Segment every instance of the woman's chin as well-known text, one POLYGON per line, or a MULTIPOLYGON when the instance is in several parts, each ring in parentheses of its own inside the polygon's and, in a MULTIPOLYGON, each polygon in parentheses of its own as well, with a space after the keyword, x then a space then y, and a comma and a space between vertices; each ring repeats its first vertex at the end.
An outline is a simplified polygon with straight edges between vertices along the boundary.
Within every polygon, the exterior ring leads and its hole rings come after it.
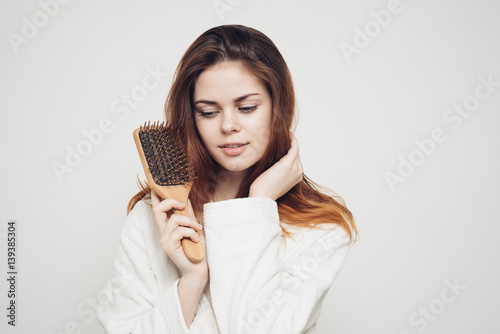
POLYGON ((229 173, 243 173, 247 171, 249 167, 250 166, 221 166, 223 171, 225 171, 229 173))

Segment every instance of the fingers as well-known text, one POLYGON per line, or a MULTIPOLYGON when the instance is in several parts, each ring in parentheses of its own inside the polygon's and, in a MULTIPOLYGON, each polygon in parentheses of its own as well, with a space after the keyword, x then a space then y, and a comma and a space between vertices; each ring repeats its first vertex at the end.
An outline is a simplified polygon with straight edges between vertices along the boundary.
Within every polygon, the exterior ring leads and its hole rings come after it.
POLYGON ((187 238, 196 243, 204 239, 198 234, 202 229, 202 225, 198 223, 195 217, 194 211, 190 202, 186 203, 175 199, 167 199, 163 200, 153 191, 151 191, 151 195, 153 206, 153 216, 160 235, 160 243, 167 254, 167 255, 172 256, 182 248, 181 245, 182 239, 187 238), (171 210, 183 210, 188 204, 189 217, 182 214, 172 214, 171 210))
POLYGON ((183 215, 175 214, 168 219, 167 226, 163 234, 166 241, 166 249, 180 250, 182 244, 182 240, 185 238, 190 239, 192 242, 197 243, 201 241, 202 239, 197 231, 201 232, 202 226, 192 217, 188 217, 183 215))
POLYGON ((169 226, 168 228, 171 232, 177 228, 179 227, 183 227, 190 228, 196 231, 198 231, 202 229, 202 225, 198 223, 194 217, 189 217, 182 215, 177 214, 173 214, 168 220, 167 225, 169 226))
MULTIPOLYGON (((166 222, 167 212, 173 210, 177 210, 179 211, 184 209, 187 203, 174 199, 166 199, 162 201, 160 197, 151 189, 151 195, 153 207, 153 214, 155 218, 159 218, 164 217, 166 222)), ((198 229, 201 229, 201 225, 196 221, 194 211, 192 207, 191 203, 188 199, 188 210, 190 215, 189 217, 181 215, 173 214, 168 220, 174 219, 179 225, 184 225, 188 226, 195 225, 191 227, 198 229)))
POLYGON ((160 200, 159 196, 155 193, 153 189, 151 189, 151 193, 152 203, 153 205, 157 205, 160 201, 160 200))
POLYGON ((159 204, 161 200, 159 196, 152 190, 151 191, 152 208, 154 220, 160 233, 164 230, 165 226, 164 222, 166 222, 166 213, 165 213, 158 209, 158 204, 159 204))
POLYGON ((168 217, 167 213, 173 209, 180 210, 184 209, 186 203, 173 199, 166 199, 162 201, 160 197, 151 189, 152 209, 154 220, 160 233, 163 233, 167 226, 167 221, 168 217))
POLYGON ((300 157, 299 152, 299 148, 298 141, 291 131, 290 134, 291 142, 291 146, 288 152, 285 156, 290 164, 290 168, 292 172, 292 173, 295 177, 296 182, 300 182, 302 180, 303 168, 300 157))
POLYGON ((280 162, 289 164, 288 166, 292 167, 292 166, 298 162, 301 165, 300 161, 299 150, 298 142, 292 132, 290 132, 291 144, 291 146, 287 153, 280 160, 280 162))
POLYGON ((174 199, 166 199, 164 200, 155 204, 153 201, 154 208, 152 209, 158 212, 167 212, 174 209, 176 210, 180 210, 184 209, 185 205, 185 203, 181 201, 174 199))
POLYGON ((165 212, 173 209, 177 209, 182 210, 184 207, 185 203, 174 199, 168 199, 162 200, 158 194, 151 189, 151 195, 153 208, 154 206, 158 212, 161 211, 165 212))
POLYGON ((192 241, 196 243, 200 241, 200 237, 196 231, 191 228, 183 227, 178 227, 172 234, 172 238, 179 241, 183 239, 184 238, 188 238, 192 240, 192 241))
POLYGON ((291 134, 291 147, 289 151, 290 152, 291 150, 294 154, 298 154, 299 150, 298 140, 296 138, 293 134, 292 132, 291 134))

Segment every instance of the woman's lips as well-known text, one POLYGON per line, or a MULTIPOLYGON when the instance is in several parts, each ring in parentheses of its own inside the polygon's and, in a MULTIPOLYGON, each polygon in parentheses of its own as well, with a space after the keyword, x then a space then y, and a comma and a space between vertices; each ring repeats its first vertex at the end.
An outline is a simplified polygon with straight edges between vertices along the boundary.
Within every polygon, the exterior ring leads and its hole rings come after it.
POLYGON ((237 143, 233 144, 228 144, 221 146, 220 147, 225 154, 231 156, 233 156, 241 154, 246 148, 249 143, 242 144, 238 144, 237 143))

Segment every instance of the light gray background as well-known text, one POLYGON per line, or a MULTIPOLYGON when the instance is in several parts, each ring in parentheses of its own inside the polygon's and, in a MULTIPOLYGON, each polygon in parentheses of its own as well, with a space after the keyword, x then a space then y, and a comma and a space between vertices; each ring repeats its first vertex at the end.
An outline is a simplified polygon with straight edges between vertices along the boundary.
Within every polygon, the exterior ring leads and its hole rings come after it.
POLYGON ((313 179, 341 194, 354 214, 362 235, 325 300, 317 334, 500 333, 499 235, 500 137, 500 86, 495 89, 456 129, 442 118, 453 105, 471 101, 481 77, 500 82, 500 3, 492 0, 400 0, 398 14, 392 14, 390 23, 378 31, 372 11, 379 13, 394 1, 279 1, 221 0, 232 9, 219 16, 212 0, 172 1, 74 1, 59 5, 59 11, 43 23, 42 7, 36 0, 12 1, 1 0, 1 174, 0 201, 1 277, 6 277, 6 232, 8 219, 18 220, 18 308, 16 329, 6 325, 6 278, 0 278, 1 333, 103 333, 90 306, 102 288, 111 269, 128 200, 137 192, 136 175, 143 175, 131 132, 146 120, 161 120, 163 104, 177 63, 189 44, 209 27, 236 22, 258 28, 275 42, 288 63, 296 86, 300 119, 297 131, 305 172, 313 179), (391 190, 385 176, 386 172, 398 173, 399 157, 418 159, 416 140, 428 139, 435 128, 441 128, 446 138, 411 174, 391 190), (87 139, 82 131, 96 129, 105 118, 114 126, 77 166, 59 180, 52 166, 55 162, 65 164, 68 146, 73 149, 87 139), (126 115, 113 112, 112 103, 123 94, 138 92, 149 67, 165 72, 158 87, 126 115), (341 42, 353 45, 357 29, 373 28, 371 41, 348 61, 341 49, 341 42), (15 50, 8 36, 21 35, 25 19, 32 22, 34 15, 42 27, 15 50), (462 286, 454 293, 447 287, 449 283, 462 286), (430 309, 427 319, 420 313, 430 309))

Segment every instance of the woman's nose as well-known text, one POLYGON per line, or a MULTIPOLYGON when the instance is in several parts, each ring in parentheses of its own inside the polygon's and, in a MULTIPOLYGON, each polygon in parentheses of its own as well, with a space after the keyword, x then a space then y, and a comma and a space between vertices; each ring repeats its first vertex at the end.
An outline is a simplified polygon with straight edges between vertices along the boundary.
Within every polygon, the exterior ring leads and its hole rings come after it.
POLYGON ((228 112, 223 112, 222 118, 221 131, 224 133, 238 132, 240 131, 240 127, 239 122, 235 113, 231 111, 226 111, 228 112))

